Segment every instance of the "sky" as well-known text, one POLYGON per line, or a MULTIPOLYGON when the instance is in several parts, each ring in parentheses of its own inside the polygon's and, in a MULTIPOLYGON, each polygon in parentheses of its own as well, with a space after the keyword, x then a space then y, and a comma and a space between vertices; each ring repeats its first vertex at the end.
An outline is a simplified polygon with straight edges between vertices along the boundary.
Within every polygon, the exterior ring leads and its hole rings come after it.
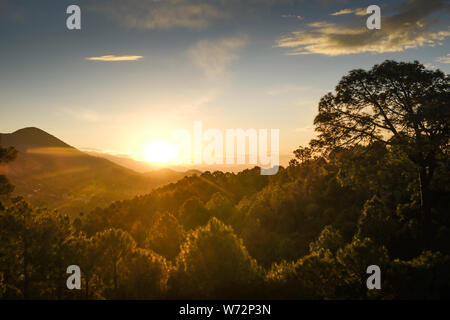
POLYGON ((298 145, 306 145, 314 135, 313 123, 320 97, 333 90, 340 78, 353 68, 367 69, 387 59, 402 61, 418 60, 429 68, 437 68, 448 73, 450 69, 450 51, 449 2, 440 0, 357 1, 345 0, 277 0, 90 0, 52 1, 0 0, 0 132, 11 132, 24 127, 39 127, 75 147, 131 155, 138 158, 150 141, 167 139, 175 129, 192 130, 194 121, 201 120, 205 128, 280 129, 280 154, 289 155, 298 145), (81 8, 81 30, 68 30, 66 26, 66 7, 74 4, 81 8), (366 27, 367 9, 371 4, 381 7, 381 30, 370 30, 366 27))

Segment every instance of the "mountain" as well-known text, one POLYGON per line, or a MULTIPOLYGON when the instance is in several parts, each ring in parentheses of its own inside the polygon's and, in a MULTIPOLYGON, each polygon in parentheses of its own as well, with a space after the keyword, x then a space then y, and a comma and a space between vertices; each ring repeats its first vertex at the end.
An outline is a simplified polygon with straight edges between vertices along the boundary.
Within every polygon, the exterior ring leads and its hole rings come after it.
POLYGON ((135 160, 125 155, 119 155, 102 152, 94 149, 82 149, 83 152, 89 155, 97 157, 104 158, 112 162, 137 172, 144 173, 154 171, 161 168, 149 163, 135 160))
POLYGON ((144 174, 135 171, 103 158, 86 154, 44 131, 37 128, 25 128, 8 134, 0 134, 0 145, 4 147, 13 146, 18 150, 18 157, 12 162, 0 167, 0 174, 5 174, 16 187, 15 193, 23 196, 34 205, 56 209, 72 214, 105 206, 116 200, 122 200, 149 193, 153 189, 178 180, 187 175, 191 175, 195 172, 178 172, 171 170, 156 171, 144 174))
POLYGON ((26 152, 27 149, 52 147, 55 148, 61 148, 76 149, 74 148, 55 137, 38 128, 32 127, 16 130, 14 133, 6 134, 0 134, 0 145, 5 146, 14 146, 18 151, 22 152, 26 152))

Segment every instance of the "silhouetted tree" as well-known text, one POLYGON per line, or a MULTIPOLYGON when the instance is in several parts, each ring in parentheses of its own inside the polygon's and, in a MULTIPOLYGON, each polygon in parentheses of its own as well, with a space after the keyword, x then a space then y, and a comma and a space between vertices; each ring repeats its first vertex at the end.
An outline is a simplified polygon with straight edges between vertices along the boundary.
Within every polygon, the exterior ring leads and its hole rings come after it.
POLYGON ((174 261, 179 252, 181 244, 183 243, 185 237, 185 233, 184 229, 175 217, 171 214, 166 212, 166 213, 160 215, 158 219, 147 234, 146 247, 165 257, 170 260, 174 261))
POLYGON ((201 200, 197 197, 191 197, 183 203, 184 204, 180 207, 179 214, 179 219, 181 223, 182 223, 186 230, 189 230, 207 223, 210 216, 208 212, 205 208, 201 200))
POLYGON ((242 297, 256 297, 262 280, 262 275, 260 269, 255 260, 250 257, 240 238, 235 235, 232 229, 213 217, 206 226, 200 227, 192 231, 183 245, 177 261, 176 268, 173 272, 169 283, 172 296, 190 298, 227 299, 242 297))
POLYGON ((167 283, 170 267, 166 260, 161 256, 150 250, 139 248, 133 249, 126 264, 126 270, 123 282, 121 285, 121 296, 130 299, 161 299, 164 295, 167 288, 167 283))
POLYGON ((335 94, 329 93, 322 98, 319 104, 319 112, 314 122, 320 137, 312 142, 313 146, 324 147, 329 150, 337 147, 354 146, 362 143, 381 142, 393 148, 399 148, 417 166, 422 204, 425 213, 430 208, 428 193, 430 184, 439 161, 448 159, 450 106, 450 87, 449 76, 438 70, 428 70, 420 62, 409 63, 390 61, 386 61, 367 71, 360 69, 351 71, 341 79, 335 90, 335 94))
MULTIPOLYGON (((0 229, 2 244, 0 251, 1 266, 4 268, 3 273, 7 284, 10 289, 13 296, 20 294, 25 300, 31 297, 30 287, 33 270, 32 259, 33 252, 32 249, 38 240, 36 237, 34 226, 35 213, 33 208, 28 203, 21 198, 13 200, 13 204, 6 209, 0 216, 0 229)), ((9 295, 8 290, 5 294, 9 295)))
POLYGON ((96 235, 99 248, 101 253, 100 257, 103 262, 103 267, 101 271, 106 281, 106 285, 108 286, 111 279, 113 292, 113 298, 115 299, 119 298, 118 294, 119 282, 119 277, 121 273, 120 267, 122 263, 126 265, 125 261, 133 251, 136 246, 134 239, 126 232, 120 229, 116 229, 110 228, 96 235))
MULTIPOLYGON (((17 155, 17 151, 13 148, 12 147, 4 148, 0 147, 0 165, 5 164, 15 159, 17 155)), ((13 185, 10 184, 8 180, 5 175, 0 175, 0 209, 2 206, 1 202, 2 196, 4 196, 10 194, 14 189, 13 185)))

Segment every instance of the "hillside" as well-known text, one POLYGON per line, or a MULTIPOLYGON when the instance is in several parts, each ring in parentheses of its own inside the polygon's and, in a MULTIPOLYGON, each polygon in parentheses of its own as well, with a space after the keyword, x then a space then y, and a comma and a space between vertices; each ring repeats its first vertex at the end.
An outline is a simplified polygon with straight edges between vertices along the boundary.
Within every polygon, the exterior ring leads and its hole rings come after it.
POLYGON ((58 209, 72 214, 81 211, 88 211, 96 207, 103 207, 116 200, 121 200, 148 193, 155 188, 180 179, 187 174, 168 170, 145 174, 141 174, 100 157, 95 157, 82 152, 40 129, 36 128, 25 128, 9 134, 0 134, 0 145, 4 147, 13 146, 18 150, 17 159, 6 166, 0 167, 0 172, 6 175, 16 187, 15 193, 23 196, 34 205, 58 209))
POLYGON ((80 149, 85 153, 92 156, 97 157, 103 158, 108 160, 123 167, 128 168, 139 173, 144 173, 158 170, 159 168, 152 164, 147 162, 141 161, 137 161, 125 155, 119 155, 102 152, 98 150, 88 149, 80 149))

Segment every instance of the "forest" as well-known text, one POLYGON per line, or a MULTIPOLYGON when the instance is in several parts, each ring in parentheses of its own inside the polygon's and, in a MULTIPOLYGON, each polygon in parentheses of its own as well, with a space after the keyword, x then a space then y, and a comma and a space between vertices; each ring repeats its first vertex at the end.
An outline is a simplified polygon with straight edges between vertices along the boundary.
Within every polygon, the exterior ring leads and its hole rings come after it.
MULTIPOLYGON (((435 299, 450 298, 449 124, 450 114, 450 79, 448 74, 427 68, 419 62, 399 62, 388 60, 367 70, 356 69, 343 76, 334 91, 321 98, 314 124, 318 135, 309 144, 298 148, 289 164, 272 176, 262 176, 258 167, 236 173, 208 171, 186 177, 142 195, 74 215, 30 205, 24 197, 13 196, 14 187, 4 175, 0 177, 0 299, 435 299), (66 286, 68 265, 79 265, 82 273, 81 290, 69 290, 66 286), (368 265, 378 265, 381 270, 381 290, 369 290, 366 285, 368 265)), ((15 148, 0 148, 0 163, 15 161, 15 148)))

